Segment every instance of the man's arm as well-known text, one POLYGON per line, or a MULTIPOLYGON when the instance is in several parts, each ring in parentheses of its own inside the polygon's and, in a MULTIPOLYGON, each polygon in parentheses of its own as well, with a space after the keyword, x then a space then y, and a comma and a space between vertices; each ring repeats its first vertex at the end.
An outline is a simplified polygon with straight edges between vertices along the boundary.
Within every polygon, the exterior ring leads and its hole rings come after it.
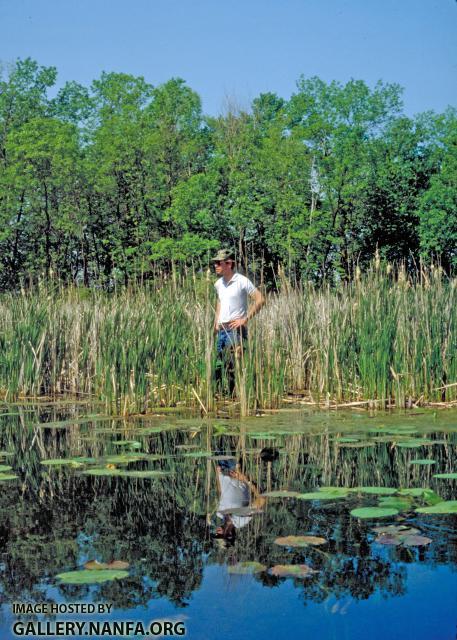
POLYGON ((230 322, 230 328, 235 329, 239 327, 244 326, 256 315, 265 304, 265 299, 260 290, 256 288, 251 295, 252 300, 253 298, 253 303, 250 307, 246 318, 242 318, 236 319, 230 322))
POLYGON ((259 289, 255 289, 251 297, 254 304, 249 308, 247 317, 247 321, 248 321, 257 314, 264 305, 265 304, 265 300, 262 294, 259 289))
POLYGON ((216 305, 215 313, 214 326, 214 332, 217 332, 218 328, 219 317, 220 313, 220 302, 218 298, 216 305))

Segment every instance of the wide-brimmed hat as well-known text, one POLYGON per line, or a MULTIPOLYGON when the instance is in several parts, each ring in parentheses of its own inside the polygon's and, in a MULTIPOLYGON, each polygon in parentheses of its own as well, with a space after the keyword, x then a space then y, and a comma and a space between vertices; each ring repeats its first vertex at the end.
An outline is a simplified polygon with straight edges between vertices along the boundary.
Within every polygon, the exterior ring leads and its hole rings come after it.
POLYGON ((218 251, 218 253, 212 258, 212 262, 223 261, 231 260, 235 260, 234 253, 234 252, 228 249, 222 249, 218 251))

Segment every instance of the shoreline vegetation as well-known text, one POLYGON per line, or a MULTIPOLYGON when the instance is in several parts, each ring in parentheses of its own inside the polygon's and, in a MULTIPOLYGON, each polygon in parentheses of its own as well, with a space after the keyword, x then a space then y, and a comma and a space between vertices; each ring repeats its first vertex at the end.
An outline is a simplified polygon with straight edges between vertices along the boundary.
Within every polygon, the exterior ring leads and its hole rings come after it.
MULTIPOLYGON (((376 262, 364 275, 357 273, 353 282, 318 287, 309 283, 293 284, 282 274, 278 276, 276 292, 267 294, 267 305, 250 324, 248 343, 236 368, 236 410, 242 415, 283 407, 291 402, 326 407, 409 408, 427 405, 457 405, 457 278, 448 278, 439 267, 421 268, 414 274, 376 262)), ((76 396, 103 403, 112 415, 148 414, 155 409, 186 404, 209 414, 217 409, 214 384, 215 342, 213 331, 214 307, 213 275, 193 272, 186 276, 157 280, 147 286, 120 288, 113 292, 39 282, 36 287, 0 295, 0 397, 8 402, 29 398, 76 396)), ((227 400, 224 408, 235 406, 227 400)))

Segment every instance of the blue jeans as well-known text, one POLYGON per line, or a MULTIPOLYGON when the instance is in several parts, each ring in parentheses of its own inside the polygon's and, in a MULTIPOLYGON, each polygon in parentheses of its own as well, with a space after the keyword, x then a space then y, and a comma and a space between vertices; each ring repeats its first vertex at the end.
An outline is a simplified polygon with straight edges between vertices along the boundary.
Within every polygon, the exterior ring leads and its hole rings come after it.
POLYGON ((228 387, 229 396, 233 396, 235 388, 235 359, 234 348, 243 344, 247 337, 247 328, 244 326, 236 329, 222 328, 218 330, 217 337, 217 360, 215 373, 217 389, 222 392, 225 385, 224 379, 228 387))
POLYGON ((217 337, 217 352, 218 356, 223 353, 226 349, 235 347, 241 344, 247 337, 247 328, 243 326, 237 329, 226 329, 222 328, 218 330, 217 337))

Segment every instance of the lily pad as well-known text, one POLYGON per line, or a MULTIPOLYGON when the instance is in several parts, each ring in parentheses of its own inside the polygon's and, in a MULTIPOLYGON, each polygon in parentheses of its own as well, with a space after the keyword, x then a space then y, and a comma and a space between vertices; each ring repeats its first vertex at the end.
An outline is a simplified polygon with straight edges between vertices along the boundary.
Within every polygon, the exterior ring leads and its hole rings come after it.
POLYGON ((124 570, 112 570, 106 569, 100 570, 97 569, 93 570, 86 570, 66 572, 59 574, 56 576, 59 581, 64 584, 95 584, 128 577, 128 572, 124 570))
POLYGON ((76 462, 75 460, 66 458, 67 459, 49 459, 41 460, 40 463, 47 466, 68 466, 76 468, 83 466, 82 463, 76 462))
POLYGON ((397 509, 392 508, 374 507, 363 507, 354 509, 349 513, 354 517, 362 519, 374 519, 388 517, 397 515, 399 513, 397 509))
POLYGON ((249 575, 262 572, 266 570, 266 566, 258 562, 252 561, 247 561, 243 562, 240 562, 234 565, 228 567, 228 571, 230 574, 249 575))
POLYGON ((441 479, 457 479, 457 472, 451 472, 449 473, 442 473, 433 475, 434 478, 441 479))
POLYGON ((340 444, 340 448, 351 448, 356 449, 363 448, 372 447, 376 445, 376 443, 369 441, 362 441, 364 442, 344 443, 340 444))
POLYGON ((410 464, 420 465, 424 465, 424 466, 428 465, 432 465, 436 464, 436 461, 431 459, 415 459, 417 460, 412 460, 411 459, 410 464))
POLYGON ((0 473, 0 482, 3 481, 13 480, 18 478, 18 476, 13 474, 5 473, 0 473))
POLYGON ((399 496, 405 495, 409 495, 415 497, 421 498, 430 506, 442 502, 442 498, 432 490, 428 488, 413 488, 411 489, 404 489, 399 492, 399 496))
POLYGON ((8 465, 6 465, 0 464, 0 473, 2 473, 7 472, 12 470, 12 467, 8 465))
POLYGON ((405 525, 388 525, 384 526, 373 527, 373 531, 379 534, 394 535, 413 535, 419 533, 419 530, 409 526, 405 525))
POLYGON ((409 535, 404 538, 402 542, 406 546, 425 546, 431 543, 432 541, 433 540, 425 536, 413 535, 409 535))
POLYGON ((352 489, 350 491, 364 494, 383 495, 389 496, 394 494, 398 491, 396 488, 386 487, 381 487, 370 486, 366 487, 357 487, 352 489))
POLYGON ((314 536, 299 536, 291 535, 284 537, 280 537, 275 540, 275 544, 282 546, 291 547, 300 547, 317 546, 328 543, 325 538, 314 536))
POLYGON ((351 489, 344 487, 326 486, 322 486, 319 488, 319 492, 331 493, 335 494, 339 494, 345 497, 347 496, 351 489))
POLYGON ((433 444, 433 442, 428 440, 422 439, 417 439, 413 440, 409 440, 400 442, 397 442, 396 446, 402 448, 418 448, 429 444, 433 444))
POLYGON ((120 470, 118 475, 121 477, 149 479, 162 477, 167 475, 167 473, 162 471, 156 470, 134 470, 128 471, 124 470, 120 470))
POLYGON ((428 514, 453 514, 457 513, 457 500, 452 501, 443 501, 431 506, 418 508, 415 510, 417 513, 428 514))
POLYGON ((330 500, 343 499, 347 497, 347 493, 336 492, 330 491, 314 491, 316 492, 311 492, 299 494, 298 498, 304 500, 330 500))
POLYGON ((411 501, 406 498, 406 497, 402 499, 401 497, 393 496, 388 496, 390 497, 381 498, 378 503, 380 507, 393 508, 402 511, 408 510, 411 506, 411 501))
POLYGON ((267 492, 261 495, 261 497, 272 498, 296 498, 301 496, 300 492, 294 491, 282 490, 276 490, 278 491, 273 491, 267 492))
POLYGON ((421 497, 423 496, 426 489, 418 487, 414 488, 402 489, 398 491, 399 496, 400 495, 407 495, 415 497, 421 497))
POLYGON ((190 451, 188 452, 182 453, 183 457, 194 458, 208 458, 212 456, 212 452, 210 451, 190 451))
POLYGON ((112 444, 116 446, 121 446, 130 447, 136 449, 141 448, 142 445, 141 442, 132 440, 119 440, 117 441, 113 441, 112 444))
POLYGON ((110 455, 103 459, 108 463, 115 464, 128 464, 132 462, 138 462, 146 458, 141 454, 134 453, 130 453, 126 452, 127 453, 116 455, 110 455))
POLYGON ((401 541, 397 536, 389 534, 380 534, 374 541, 374 542, 379 544, 397 546, 401 544, 401 541))
POLYGON ((299 578, 308 577, 319 572, 306 565, 302 564, 300 565, 276 565, 269 570, 269 573, 274 576, 281 577, 292 577, 299 578))
POLYGON ((94 468, 86 470, 82 472, 84 475, 99 476, 119 476, 122 472, 116 468, 98 467, 94 467, 94 468))

